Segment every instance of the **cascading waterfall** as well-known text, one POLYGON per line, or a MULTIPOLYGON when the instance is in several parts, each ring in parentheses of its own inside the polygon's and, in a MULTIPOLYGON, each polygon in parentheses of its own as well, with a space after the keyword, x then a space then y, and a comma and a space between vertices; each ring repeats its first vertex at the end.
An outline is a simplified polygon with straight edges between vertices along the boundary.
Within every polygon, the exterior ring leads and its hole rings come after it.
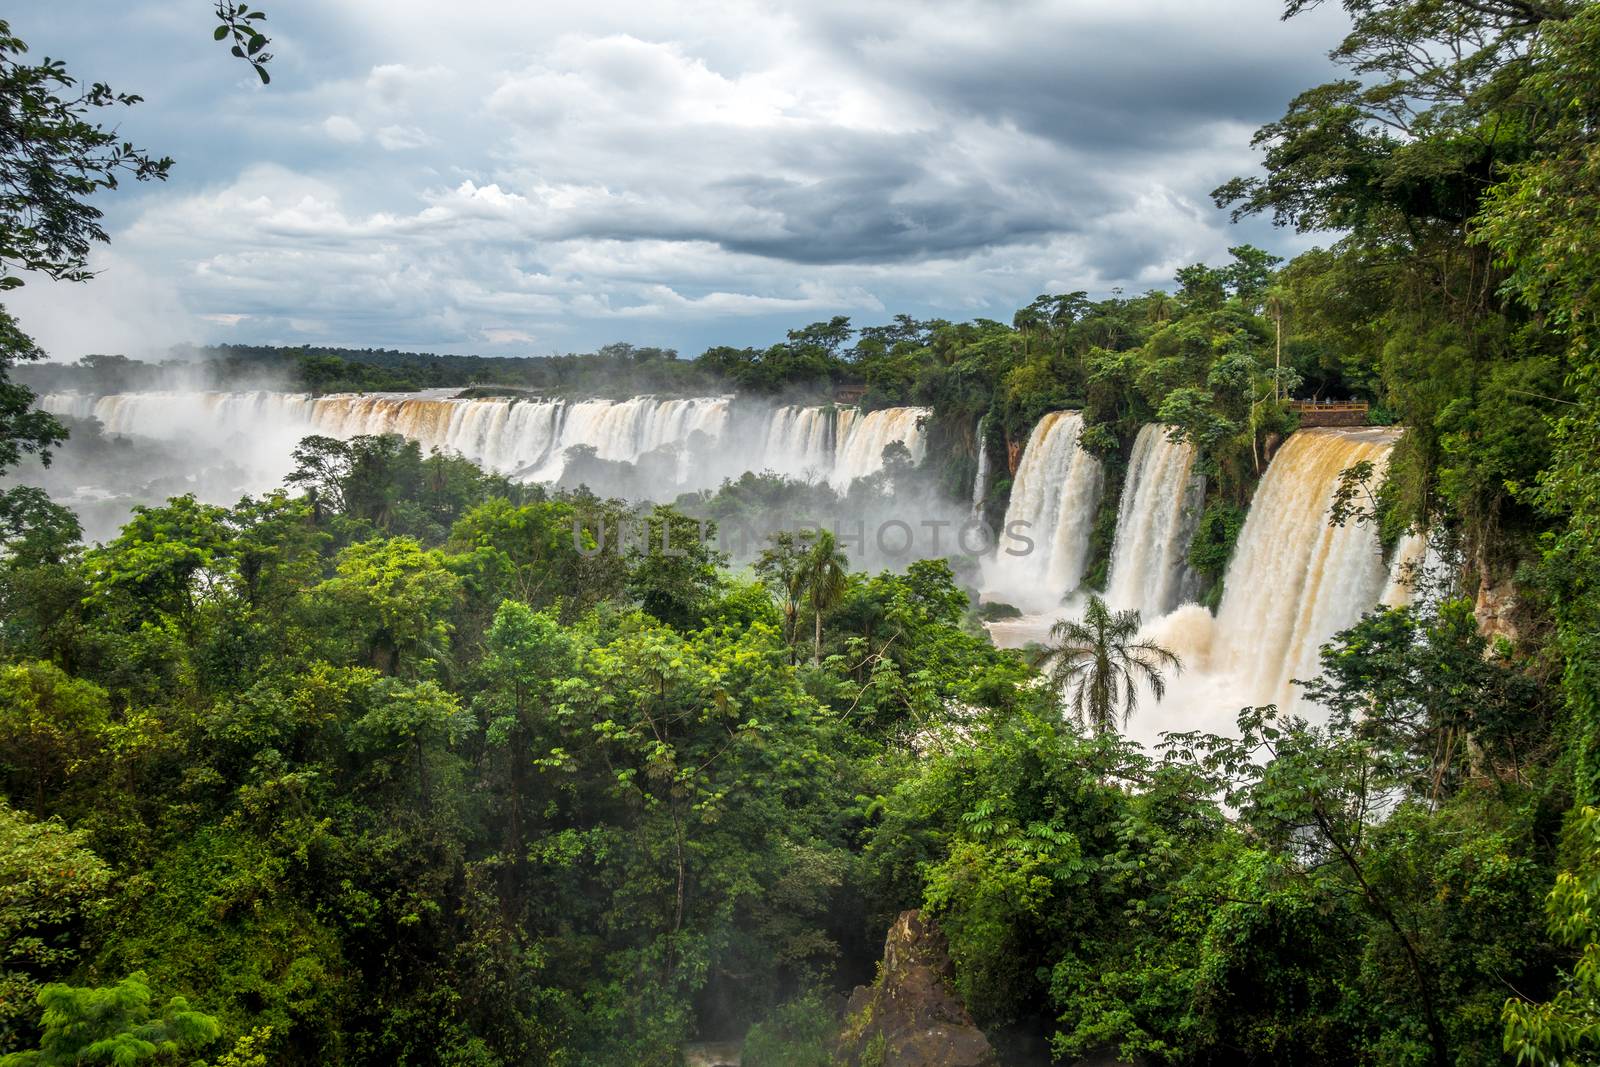
POLYGON ((1185 558, 1204 497, 1205 480, 1193 471, 1196 451, 1190 442, 1172 440, 1169 427, 1151 423, 1141 428, 1135 441, 1120 501, 1105 600, 1112 608, 1138 610, 1147 621, 1174 609, 1181 600, 1189 571, 1185 558))
MULTIPOLYGON (((1239 707, 1271 703, 1311 715, 1292 680, 1316 677, 1321 646, 1381 602, 1404 603, 1413 595, 1400 580, 1410 563, 1427 559, 1423 537, 1404 539, 1387 567, 1372 523, 1331 524, 1330 513, 1341 472, 1366 459, 1381 480, 1398 433, 1385 429, 1308 429, 1292 435, 1275 456, 1257 490, 1225 576, 1224 598, 1216 616, 1197 603, 1183 603, 1162 615, 1146 614, 1142 635, 1181 656, 1183 673, 1168 672, 1166 700, 1143 700, 1128 732, 1132 739, 1151 744, 1169 730, 1233 731, 1239 707)), ((1171 577, 1183 555, 1202 493, 1191 472, 1193 459, 1167 439, 1163 427, 1144 427, 1137 440, 1122 498, 1107 597, 1118 607, 1146 607, 1183 598, 1183 583, 1171 577)), ((1074 509, 1087 520, 1095 508, 1084 500, 1074 461, 1059 440, 1064 412, 1035 426, 1018 468, 1007 518, 1045 523, 1074 509)), ((1002 552, 989 573, 989 595, 1041 613, 990 625, 996 640, 1012 646, 1043 639, 1051 622, 1065 614, 1060 597, 1072 587, 1044 585, 1047 602, 1029 601, 1027 580, 1055 570, 1005 560, 1002 552)))
MULTIPOLYGON (((203 455, 250 470, 257 490, 279 484, 298 438, 313 432, 341 438, 397 432, 431 449, 449 450, 516 477, 553 481, 562 475, 570 448, 587 445, 599 459, 636 463, 659 456, 662 466, 640 467, 642 484, 667 488, 708 485, 743 471, 769 469, 842 487, 881 468, 882 449, 898 440, 919 460, 925 449, 922 408, 772 407, 726 397, 608 400, 460 399, 438 394, 352 394, 324 396, 259 391, 229 393, 173 392, 96 396, 51 393, 40 404, 53 413, 100 419, 108 432, 182 441, 203 455)), ((1329 526, 1328 511, 1341 470, 1370 459, 1381 474, 1396 435, 1386 430, 1305 430, 1283 445, 1260 484, 1226 576, 1225 598, 1216 617, 1193 603, 1171 610, 1184 593, 1184 557, 1202 492, 1190 447, 1170 440, 1164 427, 1146 426, 1135 441, 1112 551, 1107 598, 1117 607, 1137 607, 1150 623, 1146 632, 1182 655, 1188 668, 1165 702, 1142 711, 1136 734, 1203 724, 1225 730, 1235 709, 1247 703, 1294 703, 1293 679, 1314 675, 1320 645, 1376 603, 1404 604, 1412 594, 1399 579, 1427 551, 1422 537, 1403 540, 1386 569, 1370 525, 1329 526)), ((984 564, 988 593, 1028 610, 1059 614, 1063 599, 1080 586, 1104 479, 1101 465, 1078 446, 1083 423, 1079 412, 1053 412, 1033 427, 1016 472, 1005 524, 1034 542, 1028 554, 1010 555, 1020 544, 1002 534, 999 551, 984 564)), ((973 486, 974 505, 987 494, 982 466, 973 486)))
MULTIPOLYGON (((720 436, 728 420, 729 397, 662 400, 650 397, 637 397, 622 401, 593 400, 577 402, 566 406, 561 420, 559 438, 547 461, 525 474, 532 481, 558 481, 565 465, 565 450, 578 446, 592 447, 601 460, 636 462, 643 456, 674 445, 681 448, 674 469, 680 484, 688 479, 686 447, 697 432, 715 438, 720 436)), ((559 402, 533 402, 556 407, 559 402)))
POLYGON ((784 406, 776 409, 769 420, 766 434, 763 440, 763 454, 767 468, 786 477, 810 481, 826 477, 831 471, 835 440, 835 415, 840 414, 821 407, 784 406))
POLYGON ((292 468, 291 452, 301 437, 317 431, 312 424, 313 399, 307 395, 255 390, 251 392, 150 392, 97 396, 69 393, 50 393, 40 398, 39 407, 54 414, 99 420, 106 433, 183 442, 194 447, 197 467, 224 465, 243 473, 237 491, 261 491, 277 485, 292 468))
POLYGON ((457 452, 493 470, 508 474, 544 459, 556 443, 563 412, 560 405, 548 402, 516 402, 504 399, 481 399, 454 401, 389 394, 337 394, 311 400, 309 421, 312 431, 339 438, 390 433, 413 439, 425 448, 457 452))
POLYGON ((679 488, 713 486, 723 477, 766 468, 791 477, 819 477, 842 491, 855 479, 880 470, 883 447, 899 441, 920 461, 924 453, 923 408, 888 408, 864 414, 853 408, 799 407, 757 408, 748 415, 754 428, 734 425, 732 396, 663 399, 644 395, 624 400, 460 399, 438 394, 337 394, 325 396, 261 391, 257 392, 151 392, 98 396, 58 392, 41 398, 41 407, 52 413, 98 419, 108 432, 194 442, 198 446, 249 453, 262 477, 257 489, 274 485, 288 470, 289 452, 300 437, 314 433, 344 439, 360 435, 399 434, 428 448, 458 453, 495 471, 534 481, 559 481, 571 447, 588 446, 599 460, 637 462, 651 455, 671 456, 665 477, 679 488))
POLYGON ((929 409, 917 407, 882 408, 860 416, 854 409, 843 409, 837 429, 838 445, 829 483, 842 492, 857 478, 868 476, 881 468, 883 449, 894 443, 905 443, 914 462, 921 462, 925 449, 925 439, 918 423, 930 414, 929 409))
POLYGON ((1045 609, 1055 606, 1081 583, 1087 562, 1089 539, 1104 482, 1102 465, 1078 445, 1083 423, 1081 412, 1059 411, 1046 414, 1031 432, 1017 468, 998 551, 987 568, 986 583, 1000 598, 1018 606, 1045 609), (1033 542, 1032 550, 1016 556, 1024 547, 1008 538, 1014 530, 1033 542))
POLYGON ((974 517, 980 516, 983 508, 983 503, 988 493, 991 475, 991 464, 988 449, 986 445, 986 432, 989 415, 981 416, 975 432, 977 447, 977 461, 971 503, 971 512, 974 517))
POLYGON ((1397 435, 1392 431, 1312 429, 1294 433, 1274 457, 1256 493, 1225 576, 1224 597, 1216 618, 1209 666, 1212 671, 1229 674, 1241 683, 1241 702, 1293 704, 1296 696, 1290 680, 1316 676, 1320 646, 1379 602, 1388 578, 1376 532, 1369 523, 1331 524, 1329 514, 1341 472, 1364 459, 1373 463, 1376 477, 1381 478, 1397 435))
POLYGON ((73 393, 50 393, 41 398, 39 407, 51 413, 99 420, 107 432, 160 438, 177 437, 188 431, 214 426, 229 432, 248 432, 264 423, 306 425, 314 402, 308 395, 257 391, 249 392, 150 392, 95 396, 73 393))

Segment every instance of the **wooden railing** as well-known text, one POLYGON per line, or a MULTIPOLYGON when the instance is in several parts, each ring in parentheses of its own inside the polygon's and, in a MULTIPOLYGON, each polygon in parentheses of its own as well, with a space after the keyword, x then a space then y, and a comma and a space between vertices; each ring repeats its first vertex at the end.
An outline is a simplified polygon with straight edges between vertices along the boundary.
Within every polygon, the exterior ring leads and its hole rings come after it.
POLYGON ((1321 427, 1354 427, 1364 425, 1368 416, 1369 404, 1361 401, 1350 401, 1293 400, 1288 403, 1288 408, 1298 414, 1300 426, 1308 428, 1321 427))
POLYGON ((1367 413, 1369 409, 1369 403, 1361 401, 1307 400, 1291 400, 1288 405, 1290 410, 1298 412, 1316 412, 1323 413, 1348 412, 1367 413))

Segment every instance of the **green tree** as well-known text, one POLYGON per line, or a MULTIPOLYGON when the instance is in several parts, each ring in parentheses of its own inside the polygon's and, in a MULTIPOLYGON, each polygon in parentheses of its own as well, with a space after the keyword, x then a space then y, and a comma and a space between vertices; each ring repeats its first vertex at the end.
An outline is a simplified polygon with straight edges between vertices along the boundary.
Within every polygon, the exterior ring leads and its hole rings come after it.
POLYGON ((1503 1013, 1505 1024, 1504 1052, 1515 1055, 1516 1064, 1530 1063, 1539 1067, 1578 1067, 1600 1055, 1600 926, 1595 919, 1600 905, 1600 811, 1588 805, 1576 813, 1568 828, 1568 853, 1576 858, 1573 866, 1560 872, 1545 904, 1550 931, 1557 941, 1578 952, 1577 960, 1564 971, 1558 993, 1548 1001, 1534 1003, 1517 996, 1507 1001, 1503 1013))
POLYGON ((638 527, 643 543, 631 540, 625 555, 628 566, 626 589, 649 614, 679 629, 692 629, 716 593, 719 555, 711 546, 712 530, 669 505, 656 507, 640 519, 638 527))
MULTIPOLYGON (((87 261, 92 244, 109 240, 99 221, 103 214, 88 201, 96 191, 116 188, 120 179, 164 180, 173 162, 168 158, 157 159, 123 139, 116 128, 93 121, 104 109, 131 106, 141 101, 137 95, 116 92, 101 82, 84 89, 59 60, 25 63, 27 45, 0 19, 0 293, 23 285, 22 272, 36 272, 57 280, 85 281, 92 277, 87 261)), ((33 409, 34 392, 10 380, 8 371, 19 362, 39 361, 45 355, 20 328, 15 319, 0 306, 0 473, 15 465, 23 454, 37 453, 48 463, 51 449, 65 439, 65 430, 54 417, 33 409)))
POLYGON ((52 502, 43 490, 28 486, 16 486, 0 492, 0 556, 10 565, 60 564, 76 555, 82 535, 82 528, 73 510, 52 502))
POLYGON ((177 1063, 181 1054, 202 1048, 220 1036, 220 1027, 214 1018, 192 1009, 184 996, 174 996, 153 1016, 152 995, 144 972, 135 972, 113 986, 94 988, 53 983, 41 988, 37 1000, 43 1011, 43 1032, 38 1049, 0 1057, 0 1067, 74 1067, 85 1064, 177 1063))
POLYGON ((1600 229, 1591 208, 1600 191, 1600 141, 1595 118, 1600 115, 1600 10, 1590 3, 1568 22, 1546 28, 1530 57, 1533 72, 1523 87, 1529 103, 1551 118, 1533 158, 1511 168, 1507 180, 1493 190, 1478 220, 1478 235, 1509 268, 1508 286, 1523 304, 1545 316, 1564 342, 1574 397, 1560 407, 1553 431, 1554 452, 1548 469, 1541 473, 1536 497, 1544 512, 1562 524, 1545 557, 1567 674, 1563 686, 1575 722, 1584 724, 1578 767, 1580 796, 1589 803, 1600 797, 1600 732, 1592 724, 1600 721, 1600 543, 1600 466, 1593 461, 1600 447, 1600 337, 1593 323, 1600 304, 1600 229))
POLYGON ((790 663, 794 662, 800 611, 805 595, 805 562, 808 550, 803 536, 790 531, 780 531, 771 535, 769 545, 763 549, 755 565, 756 571, 778 603, 782 613, 784 639, 790 651, 790 663))
POLYGON ((219 24, 214 31, 215 41, 230 42, 231 54, 249 64, 265 85, 271 81, 266 66, 274 57, 264 50, 271 40, 262 32, 260 24, 266 17, 264 12, 230 0, 216 0, 215 11, 219 24))
POLYGON ((848 573, 848 558, 838 547, 831 531, 823 530, 818 532, 801 563, 802 583, 814 618, 814 646, 813 665, 820 665, 822 657, 823 619, 838 603, 846 588, 848 573))
POLYGON ((86 554, 84 564, 91 590, 90 603, 106 612, 134 620, 170 620, 182 627, 191 627, 202 602, 219 594, 224 587, 224 576, 230 564, 231 539, 224 509, 200 503, 192 494, 173 498, 160 507, 136 507, 132 517, 115 540, 86 554))
POLYGON ((1226 285, 1232 296, 1253 313, 1260 313, 1263 309, 1273 273, 1283 259, 1251 245, 1246 244, 1229 248, 1233 262, 1222 270, 1226 285))
POLYGON ((55 814, 78 790, 71 787, 96 777, 112 723, 105 691, 94 684, 73 678, 48 661, 0 667, 0 782, 11 797, 28 797, 36 816, 55 814))
POLYGON ((575 674, 582 647, 574 635, 563 629, 551 612, 537 612, 517 601, 502 602, 485 637, 485 653, 477 668, 484 685, 472 703, 494 762, 490 768, 506 814, 503 853, 508 859, 506 895, 514 900, 532 890, 525 878, 529 832, 527 808, 535 797, 530 782, 534 772, 535 752, 548 752, 553 745, 554 719, 565 682, 575 674))
POLYGON ((1140 626, 1139 612, 1132 610, 1112 612, 1098 596, 1091 595, 1082 620, 1061 619, 1051 628, 1050 641, 1040 652, 1041 661, 1047 665, 1052 684, 1065 696, 1070 692, 1069 703, 1074 718, 1101 733, 1113 732, 1130 718, 1137 706, 1140 684, 1148 685, 1157 702, 1164 696, 1166 683, 1161 668, 1182 669, 1180 657, 1155 642, 1135 640, 1140 626))
POLYGON ((446 613, 458 594, 459 579, 448 570, 443 554, 437 550, 426 550, 413 538, 400 537, 359 542, 343 550, 336 559, 334 576, 309 590, 312 600, 329 611, 365 662, 382 673, 421 677, 432 671, 448 653, 450 628, 446 613))
POLYGON ((15 1049, 32 1030, 32 1006, 40 982, 64 976, 79 959, 79 944, 87 922, 100 916, 106 903, 112 874, 103 861, 84 845, 83 837, 57 821, 37 822, 0 799, 0 884, 6 887, 0 898, 0 972, 0 1044, 15 1049))

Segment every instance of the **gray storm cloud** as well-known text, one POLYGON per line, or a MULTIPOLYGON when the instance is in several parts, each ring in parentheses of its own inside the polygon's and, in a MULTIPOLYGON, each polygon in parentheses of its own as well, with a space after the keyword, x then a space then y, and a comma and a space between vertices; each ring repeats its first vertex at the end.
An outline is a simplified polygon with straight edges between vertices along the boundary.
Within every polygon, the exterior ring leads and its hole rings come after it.
POLYGON ((1248 133, 1329 69, 1322 55, 1339 30, 1325 18, 1282 24, 1272 3, 1141 3, 1093 12, 1078 4, 915 3, 716 6, 680 2, 555 12, 470 3, 446 15, 421 2, 384 5, 376 23, 366 2, 275 10, 283 68, 267 90, 242 84, 195 37, 176 0, 129 4, 105 21, 90 0, 65 0, 12 20, 37 51, 66 57, 77 72, 143 92, 147 101, 124 118, 124 132, 179 159, 172 183, 107 199, 115 250, 105 279, 79 291, 36 283, 10 300, 27 325, 61 358, 114 341, 124 308, 166 308, 163 325, 140 336, 287 343, 315 342, 539 354, 629 338, 695 350, 711 342, 764 343, 797 323, 841 312, 869 322, 888 314, 1002 317, 1046 288, 1142 289, 1243 239, 1293 251, 1292 239, 1261 228, 1231 229, 1205 196, 1216 183, 1253 165, 1248 133))

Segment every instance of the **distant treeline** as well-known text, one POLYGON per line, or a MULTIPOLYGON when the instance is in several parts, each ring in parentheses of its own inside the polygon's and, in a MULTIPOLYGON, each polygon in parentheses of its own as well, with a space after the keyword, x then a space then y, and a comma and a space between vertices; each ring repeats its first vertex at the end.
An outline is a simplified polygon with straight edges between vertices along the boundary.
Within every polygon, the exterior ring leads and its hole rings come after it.
POLYGON ((421 389, 502 386, 533 391, 647 392, 705 389, 713 376, 694 362, 679 362, 675 351, 613 343, 596 352, 539 358, 440 354, 381 349, 241 345, 177 346, 166 361, 147 363, 116 355, 89 355, 72 365, 41 365, 27 368, 24 377, 34 389, 115 392, 174 386, 228 388, 258 384, 317 393, 360 391, 412 391, 421 389))

